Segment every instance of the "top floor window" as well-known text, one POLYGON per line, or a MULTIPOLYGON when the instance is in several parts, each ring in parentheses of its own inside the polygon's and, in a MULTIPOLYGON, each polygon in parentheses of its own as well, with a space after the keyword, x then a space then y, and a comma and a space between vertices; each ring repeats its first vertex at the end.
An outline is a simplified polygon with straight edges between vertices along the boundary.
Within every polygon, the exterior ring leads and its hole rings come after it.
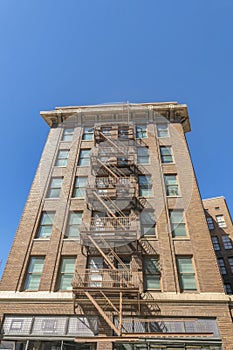
POLYGON ((89 127, 85 127, 83 132, 82 139, 82 140, 86 140, 88 141, 93 140, 94 136, 94 132, 93 128, 89 127))
POLYGON ((130 138, 131 132, 130 134, 130 130, 128 126, 122 126, 118 128, 118 137, 123 139, 127 139, 130 138))
POLYGON ((74 132, 74 128, 66 128, 65 130, 64 128, 63 134, 62 141, 72 141, 74 132))
POLYGON ((111 132, 112 128, 110 127, 102 127, 101 129, 101 133, 105 136, 107 137, 111 137, 111 132))
POLYGON ((226 227, 225 218, 224 220, 224 215, 216 215, 216 220, 218 224, 219 227, 221 228, 225 228, 226 227))
POLYGON ((168 124, 166 123, 162 123, 164 124, 157 124, 157 135, 160 139, 161 138, 169 137, 168 124))
POLYGON ((147 138, 147 126, 145 125, 137 125, 136 128, 136 138, 147 138))
POLYGON ((207 223, 209 230, 213 230, 214 228, 214 223, 212 217, 208 217, 206 218, 207 222, 207 223))

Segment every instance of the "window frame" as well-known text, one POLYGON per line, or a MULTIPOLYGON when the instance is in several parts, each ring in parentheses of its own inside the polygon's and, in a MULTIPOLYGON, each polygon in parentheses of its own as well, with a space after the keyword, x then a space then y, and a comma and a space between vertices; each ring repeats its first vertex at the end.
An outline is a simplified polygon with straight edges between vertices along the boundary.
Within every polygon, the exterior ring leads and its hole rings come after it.
POLYGON ((156 237, 156 225, 155 214, 154 210, 148 209, 144 209, 140 214, 140 220, 141 236, 144 237, 156 237), (148 215, 152 214, 151 217, 154 220, 149 223, 144 223, 143 220, 143 215, 148 215))
POLYGON ((85 192, 86 186, 87 186, 88 176, 76 176, 75 179, 73 188, 72 197, 73 198, 77 198, 84 199, 86 194, 86 190, 85 192), (85 184, 84 186, 75 186, 79 183, 77 182, 81 179, 86 179, 85 184), (77 195, 77 193, 79 190, 82 194, 82 191, 84 191, 84 195, 83 196, 81 195, 77 195))
POLYGON ((56 199, 60 198, 60 196, 62 185, 63 177, 58 177, 54 176, 56 177, 51 177, 49 186, 47 191, 46 198, 49 199, 56 199), (54 181, 59 179, 60 181, 60 186, 53 186, 52 188, 53 181, 54 181), (52 191, 59 191, 58 194, 59 195, 50 195, 54 192, 52 191))
POLYGON ((169 129, 168 127, 169 123, 159 123, 156 125, 157 133, 157 137, 160 138, 167 138, 171 135, 169 133, 169 129), (161 126, 165 126, 165 128, 161 128, 161 126))
POLYGON ((182 194, 180 194, 180 189, 179 185, 178 178, 177 174, 164 174, 164 180, 166 191, 166 196, 169 197, 178 197, 182 194), (167 180, 168 180, 169 176, 170 178, 174 177, 175 179, 175 183, 171 183, 169 184, 167 180), (176 188, 170 190, 170 188, 174 188, 172 187, 176 188), (171 194, 170 192, 171 190, 171 194))
POLYGON ((143 259, 143 278, 144 290, 150 290, 157 291, 161 291, 161 272, 159 268, 159 257, 157 256, 144 256, 143 259), (154 267, 156 269, 154 271, 150 271, 148 273, 146 269, 150 268, 150 266, 146 266, 146 262, 147 260, 150 262, 152 262, 152 270, 153 270, 154 267), (157 283, 158 283, 158 287, 156 287, 154 288, 149 286, 151 282, 151 281, 157 283), (153 262, 153 261, 155 261, 155 265, 153 262))
POLYGON ((57 281, 57 290, 62 291, 72 291, 72 283, 69 288, 60 288, 64 285, 62 284, 68 283, 61 280, 64 280, 64 276, 67 277, 67 274, 71 280, 71 283, 74 277, 75 273, 75 269, 76 261, 77 257, 72 255, 73 256, 61 256, 60 264, 57 281), (63 271, 62 272, 63 264, 65 260, 74 260, 73 269, 74 270, 73 272, 67 271, 69 272, 63 271))
POLYGON ((228 235, 222 235, 222 239, 223 245, 225 250, 229 250, 233 249, 233 245, 231 239, 228 235))
POLYGON ((220 251, 221 249, 218 236, 211 236, 212 244, 215 251, 220 251))
POLYGON ((227 226, 225 220, 225 218, 223 214, 220 214, 215 216, 216 217, 216 221, 219 228, 226 228, 227 226))
POLYGON ((82 221, 83 211, 70 211, 67 220, 65 234, 65 238, 78 239, 80 238, 80 228, 82 221), (80 223, 76 223, 72 224, 71 221, 71 217, 75 214, 80 214, 80 218, 77 219, 80 219, 80 223), (73 228, 77 229, 77 235, 74 235, 70 234, 73 228))
POLYGON ((172 147, 170 146, 160 146, 160 151, 161 163, 164 164, 174 164, 174 158, 172 150, 172 147), (163 150, 169 150, 168 154, 163 154, 163 150), (166 157, 168 157, 169 161, 165 161, 166 157))
POLYGON ((148 138, 147 129, 147 125, 143 125, 144 124, 140 125, 136 125, 136 139, 141 139, 148 138))
POLYGON ((149 147, 137 147, 137 163, 141 165, 149 165, 150 163, 150 158, 149 147), (140 150, 146 150, 145 154, 144 155, 142 151, 142 154, 140 154, 140 150), (144 161, 145 160, 147 161, 144 161))
POLYGON ((179 282, 181 292, 188 292, 197 291, 197 283, 195 270, 193 262, 193 257, 191 256, 176 256, 176 261, 177 271, 179 282), (183 260, 189 260, 190 262, 189 267, 191 266, 192 269, 191 270, 186 272, 181 270, 181 266, 180 262, 183 260), (189 278, 190 277, 192 278, 192 282, 194 286, 194 288, 186 288, 185 286, 185 282, 188 281, 189 284, 191 280, 186 280, 184 279, 188 277, 189 278))
POLYGON ((93 141, 94 139, 94 128, 92 127, 85 127, 83 128, 82 141, 93 141))
POLYGON ((41 239, 43 239, 50 238, 50 237, 52 233, 53 225, 56 212, 57 211, 42 211, 40 218, 40 221, 37 229, 36 238, 41 239), (45 235, 41 234, 41 230, 42 232, 44 227, 49 228, 50 228, 50 230, 49 234, 45 235), (46 222, 46 215, 49 219, 49 223, 46 222), (44 221, 45 219, 45 223, 44 221))
POLYGON ((233 292, 232 287, 230 283, 224 283, 224 286, 225 294, 229 295, 233 294, 233 292))
POLYGON ((222 276, 223 275, 227 275, 227 271, 226 266, 224 259, 225 258, 219 257, 221 258, 217 258, 218 266, 219 266, 219 270, 222 276))
POLYGON ((208 227, 209 230, 214 230, 215 229, 214 225, 214 221, 212 217, 208 216, 207 215, 206 220, 208 227))
POLYGON ((138 187, 139 197, 147 197, 145 198, 151 197, 153 196, 152 189, 152 179, 151 175, 139 175, 138 178, 138 187), (147 182, 140 182, 140 179, 144 179, 142 178, 146 179, 150 178, 150 181, 146 183, 147 182), (144 191, 148 191, 147 195, 144 194, 144 191))
POLYGON ((84 149, 80 149, 78 161, 78 166, 81 167, 89 167, 90 165, 90 155, 91 149, 87 149, 83 148, 84 149), (86 162, 87 160, 87 164, 86 162))
POLYGON ((233 273, 233 257, 228 257, 228 263, 230 267, 231 272, 233 273))
MULTIPOLYGON (((45 261, 45 256, 31 256, 28 263, 27 270, 25 276, 23 287, 23 290, 26 291, 38 291, 40 287, 41 279, 43 272, 44 265, 45 261), (35 271, 31 270, 31 268, 33 265, 33 261, 35 261, 38 260, 44 261, 43 262, 40 267, 42 269, 39 271, 35 271), (30 284, 33 283, 33 277, 36 277, 36 275, 39 279, 35 288, 29 288, 30 284)), ((35 268, 35 265, 34 266, 35 268)))
POLYGON ((62 137, 62 141, 69 142, 71 142, 73 140, 74 132, 74 128, 64 128, 63 131, 62 137), (73 130, 70 132, 68 132, 68 130, 73 130))
POLYGON ((69 154, 69 150, 67 149, 59 149, 58 151, 56 160, 55 165, 57 167, 66 167, 67 165, 69 154), (64 156, 62 157, 59 155, 63 152, 67 152, 67 156, 65 158, 64 156), (64 164, 60 165, 62 164, 57 164, 61 161, 61 163, 64 162, 64 164))
POLYGON ((187 227, 186 222, 185 213, 183 209, 172 209, 174 210, 169 210, 169 216, 171 228, 172 236, 174 238, 178 238, 187 237, 187 227), (180 234, 176 233, 176 230, 180 228, 183 227, 184 229, 184 234, 180 234), (173 216, 175 219, 175 214, 178 214, 176 213, 180 213, 182 217, 181 216, 178 220, 177 218, 178 221, 173 220, 173 216), (179 219, 181 218, 181 222, 179 219))

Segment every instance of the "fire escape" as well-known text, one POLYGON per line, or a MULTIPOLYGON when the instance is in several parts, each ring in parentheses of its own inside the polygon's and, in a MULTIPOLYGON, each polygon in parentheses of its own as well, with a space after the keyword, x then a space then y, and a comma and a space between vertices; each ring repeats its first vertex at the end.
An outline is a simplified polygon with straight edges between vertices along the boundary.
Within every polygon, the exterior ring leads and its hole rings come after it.
POLYGON ((116 336, 124 335, 123 319, 125 315, 139 314, 142 300, 146 296, 143 292, 142 273, 135 264, 130 263, 124 259, 124 254, 140 256, 140 238, 139 215, 146 203, 146 199, 138 197, 138 175, 142 173, 142 169, 137 164, 136 153, 137 155, 134 126, 126 125, 96 127, 94 131, 95 146, 91 158, 91 169, 94 181, 86 189, 87 208, 92 212, 91 220, 87 223, 83 223, 80 230, 82 251, 90 263, 84 272, 76 270, 73 283, 74 305, 75 311, 80 308, 87 314, 94 314, 98 312, 116 336), (101 258, 92 258, 97 256, 101 258))

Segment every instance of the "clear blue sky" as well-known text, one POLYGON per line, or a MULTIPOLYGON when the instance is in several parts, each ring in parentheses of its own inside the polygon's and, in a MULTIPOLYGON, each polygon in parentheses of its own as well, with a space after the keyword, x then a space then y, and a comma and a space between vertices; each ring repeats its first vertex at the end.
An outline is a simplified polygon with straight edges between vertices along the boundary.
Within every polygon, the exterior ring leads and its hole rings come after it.
POLYGON ((0 241, 0 257, 3 261, 0 270, 0 276, 12 243, 48 132, 48 127, 39 115, 39 110, 48 110, 58 106, 127 101, 131 102, 174 101, 188 104, 192 130, 187 136, 200 188, 203 198, 224 195, 233 214, 232 184, 233 114, 232 107, 233 85, 233 0, 58 0, 54 1, 42 0, 0 0, 0 76, 1 150, 0 241))

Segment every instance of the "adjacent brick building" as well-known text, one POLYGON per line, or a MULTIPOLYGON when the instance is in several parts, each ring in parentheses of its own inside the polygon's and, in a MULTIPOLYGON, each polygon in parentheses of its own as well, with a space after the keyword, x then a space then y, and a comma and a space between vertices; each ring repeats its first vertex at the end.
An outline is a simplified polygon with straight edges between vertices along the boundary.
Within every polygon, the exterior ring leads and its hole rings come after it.
POLYGON ((230 297, 225 294, 203 207, 184 134, 190 131, 189 119, 186 105, 171 102, 165 103, 64 107, 40 113, 51 129, 40 162, 3 275, 0 287, 0 304, 2 348, 28 350, 83 349, 87 350, 160 349, 233 349, 233 342, 230 297))

